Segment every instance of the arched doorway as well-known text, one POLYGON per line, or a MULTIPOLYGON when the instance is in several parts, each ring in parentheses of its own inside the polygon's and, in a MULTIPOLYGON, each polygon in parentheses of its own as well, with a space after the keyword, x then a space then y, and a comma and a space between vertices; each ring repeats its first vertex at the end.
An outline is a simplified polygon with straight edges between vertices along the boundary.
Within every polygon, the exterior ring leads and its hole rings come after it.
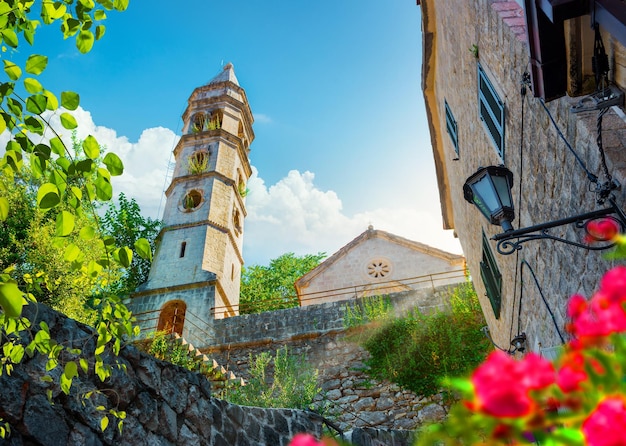
POLYGON ((159 331, 164 331, 170 334, 176 333, 182 336, 186 309, 185 301, 177 300, 175 301, 171 301, 167 303, 162 307, 159 318, 157 329, 159 331))

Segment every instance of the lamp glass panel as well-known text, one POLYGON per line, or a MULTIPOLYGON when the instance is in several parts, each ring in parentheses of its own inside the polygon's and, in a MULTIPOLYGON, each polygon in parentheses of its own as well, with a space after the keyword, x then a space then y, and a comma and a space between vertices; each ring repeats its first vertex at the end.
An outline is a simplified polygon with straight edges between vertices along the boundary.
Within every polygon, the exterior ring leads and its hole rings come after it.
POLYGON ((474 201, 477 202, 477 198, 487 210, 486 214, 481 205, 480 207, 482 212, 490 219, 492 213, 501 208, 498 198, 488 175, 484 175, 481 179, 474 183, 471 187, 473 188, 475 196, 474 201))
POLYGON ((510 191, 510 189, 508 186, 508 182, 506 177, 498 176, 493 176, 491 177, 495 187, 497 193, 500 198, 501 205, 504 207, 513 207, 510 191))

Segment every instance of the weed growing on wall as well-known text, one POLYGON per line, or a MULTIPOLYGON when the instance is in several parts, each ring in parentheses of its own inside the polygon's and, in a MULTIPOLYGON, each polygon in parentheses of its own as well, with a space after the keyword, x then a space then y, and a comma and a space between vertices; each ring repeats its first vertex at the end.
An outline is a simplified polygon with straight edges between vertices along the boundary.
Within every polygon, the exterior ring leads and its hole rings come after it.
POLYGON ((375 378, 390 380, 421 395, 428 396, 439 392, 441 387, 440 383, 444 377, 462 375, 477 366, 485 357, 490 348, 489 342, 480 331, 481 327, 485 324, 476 294, 471 283, 467 282, 453 289, 450 296, 450 309, 424 314, 416 310, 401 318, 391 319, 367 337, 363 344, 372 357, 366 363, 369 368, 368 373, 375 378))
POLYGON ((286 346, 276 351, 274 358, 267 352, 263 352, 255 356, 250 355, 249 372, 251 377, 248 383, 244 386, 231 387, 225 391, 223 398, 234 404, 267 408, 287 408, 306 409, 310 408, 314 398, 321 390, 317 383, 318 371, 307 364, 304 357, 291 354, 286 346))
POLYGON ((359 300, 356 306, 345 305, 344 322, 344 327, 347 329, 359 326, 371 322, 383 320, 388 317, 393 308, 389 296, 386 295, 382 296, 365 297, 359 300))

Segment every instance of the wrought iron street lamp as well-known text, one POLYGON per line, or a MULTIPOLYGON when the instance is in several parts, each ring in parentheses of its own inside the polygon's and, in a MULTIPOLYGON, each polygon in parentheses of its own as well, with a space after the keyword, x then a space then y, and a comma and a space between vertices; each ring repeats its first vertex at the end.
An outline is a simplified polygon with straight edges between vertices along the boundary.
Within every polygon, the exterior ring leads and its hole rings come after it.
POLYGON ((616 203, 610 192, 616 188, 614 183, 604 185, 606 190, 600 191, 599 196, 606 197, 601 202, 608 201, 610 206, 606 208, 528 227, 514 230, 511 223, 515 217, 514 208, 511 193, 513 178, 512 172, 503 166, 480 167, 477 172, 468 178, 463 186, 464 196, 467 201, 477 206, 483 215, 493 224, 501 226, 504 232, 496 235, 490 239, 497 241, 497 251, 501 254, 508 255, 522 248, 522 244, 531 240, 548 239, 565 243, 574 246, 590 250, 601 250, 613 247, 614 243, 591 229, 590 224, 600 219, 608 220, 614 223, 616 228, 622 233, 626 227, 626 216, 622 210, 616 203), (585 230, 585 239, 606 243, 595 244, 581 243, 553 235, 548 230, 568 224, 574 224, 576 228, 585 230))

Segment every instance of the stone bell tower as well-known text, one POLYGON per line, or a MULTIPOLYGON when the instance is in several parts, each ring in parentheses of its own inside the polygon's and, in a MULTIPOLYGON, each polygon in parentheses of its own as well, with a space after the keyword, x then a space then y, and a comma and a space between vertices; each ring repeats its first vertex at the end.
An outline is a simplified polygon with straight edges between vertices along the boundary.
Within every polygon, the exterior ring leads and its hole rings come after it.
POLYGON ((158 317, 157 329, 169 329, 187 336, 200 322, 191 320, 192 316, 208 322, 215 318, 230 317, 238 314, 244 219, 246 215, 245 200, 251 169, 248 157, 250 143, 254 138, 252 127, 253 119, 245 92, 239 85, 232 64, 227 64, 219 74, 207 84, 195 89, 188 100, 188 105, 183 115, 183 134, 174 150, 175 167, 171 183, 166 192, 167 199, 163 217, 163 227, 148 280, 132 297, 130 306, 137 315, 152 313, 153 321, 158 317))

